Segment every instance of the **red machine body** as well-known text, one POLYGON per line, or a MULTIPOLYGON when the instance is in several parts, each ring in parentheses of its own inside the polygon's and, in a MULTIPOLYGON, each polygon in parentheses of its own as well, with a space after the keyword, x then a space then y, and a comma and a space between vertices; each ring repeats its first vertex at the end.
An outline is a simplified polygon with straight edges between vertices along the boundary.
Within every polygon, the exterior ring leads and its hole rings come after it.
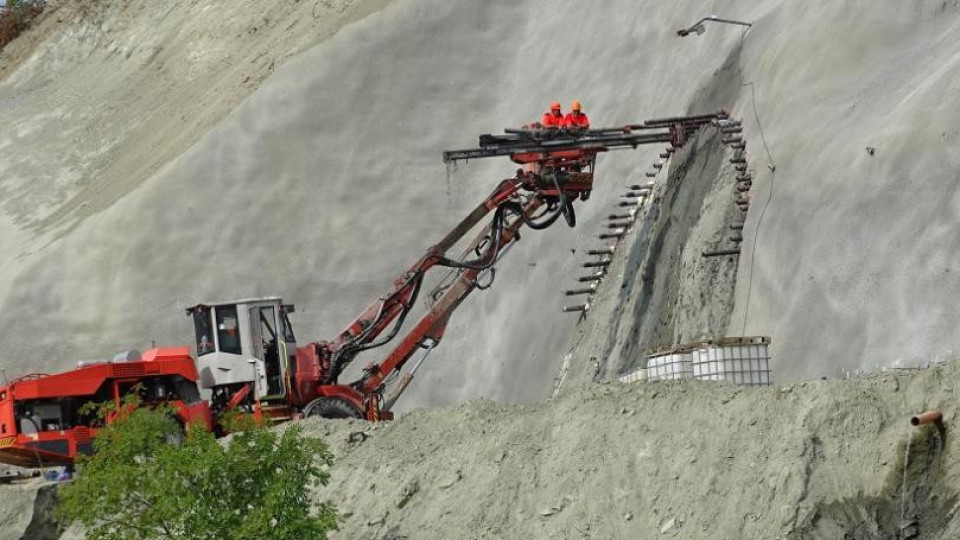
POLYGON ((96 419, 79 410, 85 403, 115 401, 119 407, 121 397, 140 384, 145 404, 168 403, 176 409, 178 421, 184 426, 198 423, 209 429, 213 427, 208 403, 200 399, 197 383, 198 373, 188 347, 151 349, 132 361, 96 363, 55 375, 30 375, 19 378, 0 388, 0 462, 25 467, 41 467, 51 465, 70 465, 78 455, 93 453, 92 439, 98 430, 96 419))

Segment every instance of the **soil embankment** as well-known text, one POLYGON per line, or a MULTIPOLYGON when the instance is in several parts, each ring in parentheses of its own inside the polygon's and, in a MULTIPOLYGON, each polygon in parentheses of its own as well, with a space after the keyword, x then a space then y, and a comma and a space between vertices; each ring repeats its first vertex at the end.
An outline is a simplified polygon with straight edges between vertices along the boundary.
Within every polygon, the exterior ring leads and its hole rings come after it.
POLYGON ((852 380, 811 381, 780 388, 743 389, 717 383, 671 382, 588 385, 541 404, 508 406, 485 401, 407 415, 392 424, 374 428, 357 422, 307 421, 307 432, 328 439, 337 455, 332 484, 319 494, 336 502, 344 516, 340 538, 362 539, 529 538, 674 538, 897 539, 904 524, 903 538, 947 540, 960 536, 960 522, 955 515, 960 497, 960 461, 951 431, 958 412, 955 396, 960 381, 960 364, 952 363, 927 370, 885 373, 852 380), (909 426, 910 415, 933 407, 943 410, 946 428, 909 426))

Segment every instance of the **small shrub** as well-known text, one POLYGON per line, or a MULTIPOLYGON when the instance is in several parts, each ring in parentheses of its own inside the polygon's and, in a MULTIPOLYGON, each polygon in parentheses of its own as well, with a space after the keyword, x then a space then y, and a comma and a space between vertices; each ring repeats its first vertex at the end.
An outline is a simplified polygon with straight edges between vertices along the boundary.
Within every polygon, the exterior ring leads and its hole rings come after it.
POLYGON ((76 478, 62 489, 58 517, 65 522, 79 521, 86 529, 88 539, 97 540, 301 540, 325 540, 329 531, 336 529, 336 510, 328 503, 313 504, 309 488, 327 483, 332 456, 322 441, 301 436, 299 426, 293 425, 280 434, 247 419, 236 419, 237 431, 226 445, 220 444, 213 435, 197 425, 188 429, 185 437, 179 436, 181 428, 171 417, 171 409, 139 407, 135 396, 130 398, 118 411, 112 403, 99 408, 100 415, 115 414, 115 420, 96 434, 94 455, 78 460, 76 478), (170 444, 171 438, 181 444, 170 444))

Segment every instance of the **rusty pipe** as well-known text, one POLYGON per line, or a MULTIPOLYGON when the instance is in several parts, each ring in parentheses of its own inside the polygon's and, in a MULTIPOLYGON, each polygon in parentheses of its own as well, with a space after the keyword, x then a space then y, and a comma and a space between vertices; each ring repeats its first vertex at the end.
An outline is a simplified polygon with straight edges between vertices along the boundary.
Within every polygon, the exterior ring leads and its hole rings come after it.
POLYGON ((598 255, 613 254, 615 250, 615 246, 608 246, 601 249, 596 249, 588 250, 587 253, 589 255, 598 255))
POLYGON ((912 417, 911 416, 910 422, 912 426, 918 426, 931 423, 939 423, 942 419, 942 413, 937 410, 929 410, 912 417))
POLYGON ((649 178, 653 178, 656 177, 656 173, 654 172, 647 172, 646 171, 645 176, 649 178))

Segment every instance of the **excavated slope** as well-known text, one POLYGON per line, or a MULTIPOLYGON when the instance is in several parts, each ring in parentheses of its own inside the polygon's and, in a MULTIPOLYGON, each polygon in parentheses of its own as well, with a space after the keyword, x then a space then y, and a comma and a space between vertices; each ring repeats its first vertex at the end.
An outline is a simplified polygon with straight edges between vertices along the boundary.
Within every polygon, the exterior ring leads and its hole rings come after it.
MULTIPOLYGON (((515 405, 478 401, 440 409, 414 411, 389 424, 370 424, 360 421, 310 419, 304 422, 305 434, 327 440, 337 457, 331 483, 316 496, 336 503, 342 516, 338 539, 557 538, 645 538, 714 539, 721 538, 898 540, 902 538, 950 540, 960 537, 960 461, 952 431, 958 412, 955 396, 960 382, 960 364, 954 362, 930 369, 893 371, 850 380, 811 381, 780 388, 739 388, 719 383, 680 381, 590 384, 543 403, 515 405), (914 413, 933 408, 942 410, 945 424, 911 428, 907 421, 914 413)), ((0 486, 0 540, 38 540, 25 532, 57 529, 49 520, 47 499, 33 507, 37 486, 0 486)), ((62 539, 80 539, 83 532, 71 528, 62 539)))
POLYGON ((955 397, 960 381, 960 365, 954 363, 922 371, 887 373, 851 380, 812 381, 781 388, 746 389, 716 383, 670 382, 590 385, 537 405, 503 405, 485 400, 445 409, 416 411, 387 426, 309 420, 306 432, 328 439, 338 456, 331 485, 319 494, 336 502, 343 516, 340 539, 534 538, 650 538, 877 539, 914 538, 946 540, 960 537, 957 441, 951 431, 958 410, 955 397), (909 426, 910 415, 931 408, 942 408, 947 428, 909 426))

